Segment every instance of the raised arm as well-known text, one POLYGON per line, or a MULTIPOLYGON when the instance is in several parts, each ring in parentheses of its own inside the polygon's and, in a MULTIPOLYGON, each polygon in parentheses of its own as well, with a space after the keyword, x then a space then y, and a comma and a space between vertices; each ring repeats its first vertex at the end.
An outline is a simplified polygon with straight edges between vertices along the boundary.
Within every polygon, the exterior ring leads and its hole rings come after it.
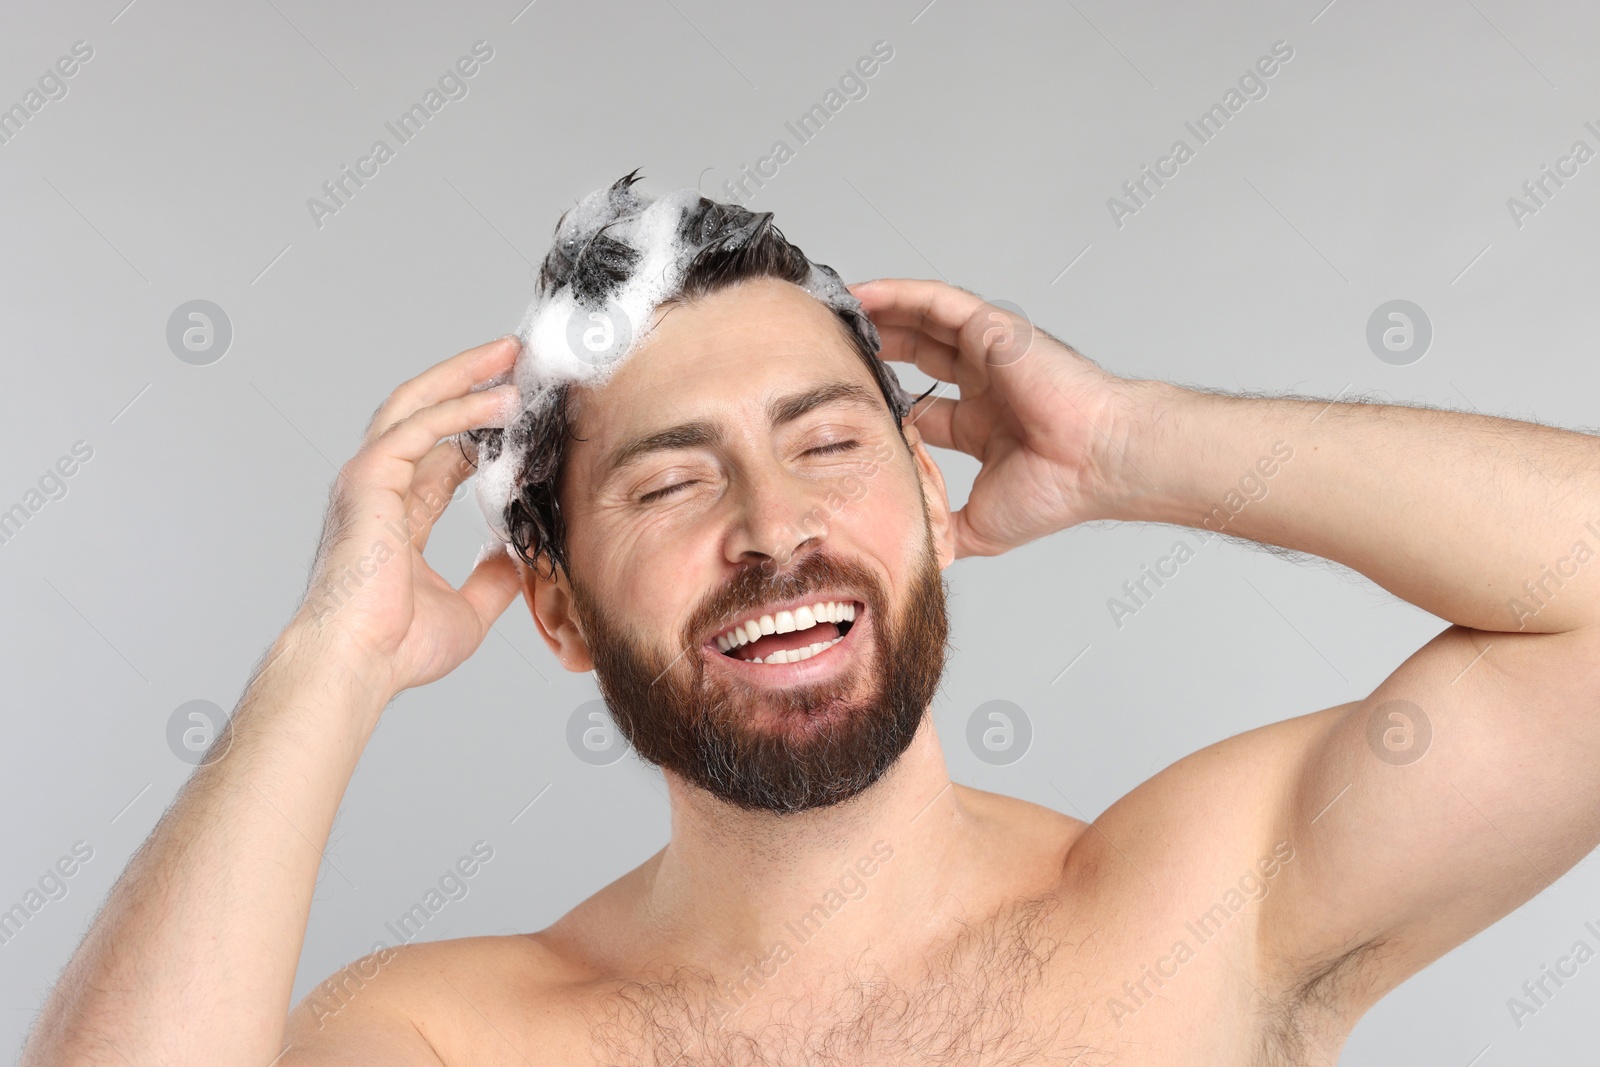
POLYGON ((1393 593, 1454 624, 1408 659, 1366 699, 1321 713, 1281 755, 1294 763, 1288 792, 1276 800, 1271 834, 1295 842, 1298 857, 1264 908, 1264 949, 1281 965, 1314 980, 1330 966, 1358 964, 1366 983, 1344 983, 1352 1005, 1361 1009, 1410 974, 1540 891, 1600 843, 1600 564, 1600 439, 1504 418, 1393 406, 1217 396, 1139 382, 1117 483, 1126 486, 1113 517, 1188 524, 1323 556, 1357 570, 1393 593))
MULTIPOLYGON (((470 469, 450 435, 505 419, 514 387, 468 392, 510 366, 517 349, 512 338, 464 352, 399 387, 376 413, 359 452, 339 471, 306 601, 266 655, 225 730, 126 869, 51 993, 22 1056, 25 1067, 148 1064, 270 1064, 282 1056, 293 981, 318 871, 336 811, 367 739, 393 695, 442 676, 470 655, 519 589, 515 568, 503 553, 482 561, 456 591, 421 558, 432 525, 470 469)), ((386 1048, 383 1063, 438 1063, 419 1036, 386 1048)))
POLYGON ((1084 520, 1111 519, 1182 524, 1318 555, 1352 567, 1395 594, 1454 624, 1409 658, 1367 698, 1229 740, 1237 776, 1248 776, 1260 855, 1286 839, 1297 850, 1259 914, 1261 966, 1278 990, 1356 1015, 1410 974, 1538 892, 1599 844, 1600 840, 1600 439, 1507 419, 1393 406, 1228 396, 1115 377, 1016 316, 941 282, 888 280, 852 286, 880 328, 886 359, 909 361, 960 392, 919 402, 913 415, 926 441, 973 455, 982 463, 967 504, 955 517, 958 555, 992 555, 1084 520))

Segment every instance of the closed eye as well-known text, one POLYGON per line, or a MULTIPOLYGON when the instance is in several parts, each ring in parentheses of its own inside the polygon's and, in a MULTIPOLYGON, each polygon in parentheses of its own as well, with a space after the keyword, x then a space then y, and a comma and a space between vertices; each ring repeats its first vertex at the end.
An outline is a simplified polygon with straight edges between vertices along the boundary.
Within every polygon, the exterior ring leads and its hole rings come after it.
MULTIPOLYGON (((697 479, 691 479, 669 485, 642 495, 639 499, 639 503, 650 503, 673 494, 696 483, 697 479)), ((807 450, 804 455, 830 455, 844 452, 859 447, 859 442, 851 439, 807 450)))
POLYGON ((695 483, 695 480, 691 479, 669 485, 660 489, 652 491, 643 495, 639 498, 640 503, 649 503, 672 494, 695 483))

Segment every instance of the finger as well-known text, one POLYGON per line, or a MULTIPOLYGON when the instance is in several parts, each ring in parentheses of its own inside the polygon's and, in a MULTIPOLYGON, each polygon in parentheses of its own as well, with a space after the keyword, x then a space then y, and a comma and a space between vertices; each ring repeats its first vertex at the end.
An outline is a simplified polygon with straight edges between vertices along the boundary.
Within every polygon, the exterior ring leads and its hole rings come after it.
POLYGON ((851 288, 876 325, 907 326, 919 329, 946 345, 958 345, 961 328, 989 304, 976 294, 940 281, 913 279, 881 279, 851 288))
POLYGON ((432 367, 398 386, 373 415, 363 439, 363 444, 369 443, 394 425, 421 409, 467 393, 475 386, 511 369, 521 348, 520 341, 513 335, 465 351, 432 367))
POLYGON ((404 505, 408 528, 412 531, 411 542, 419 552, 425 550, 433 527, 452 502, 457 486, 474 472, 475 468, 462 454, 459 437, 452 437, 438 443, 418 464, 404 505))
POLYGON ((442 510, 442 501, 450 500, 460 485, 476 471, 473 445, 459 436, 442 440, 418 463, 407 501, 408 511, 418 503, 432 503, 436 510, 442 510))
POLYGON ((882 336, 885 329, 906 328, 921 331, 941 343, 953 346, 968 365, 986 374, 991 368, 1007 378, 1027 379, 1034 368, 1022 365, 1023 359, 1033 348, 1040 332, 1026 317, 988 302, 966 290, 940 282, 896 279, 862 285, 862 298, 882 336))
POLYGON ((882 345, 878 355, 880 359, 914 364, 917 368, 930 376, 945 382, 955 382, 955 369, 958 353, 954 346, 939 341, 919 329, 908 326, 883 325, 878 328, 882 345))
POLYGON ((402 499, 406 498, 416 477, 418 464, 442 440, 470 429, 503 424, 516 413, 520 403, 516 386, 507 384, 451 399, 420 409, 387 430, 361 449, 347 466, 351 482, 356 485, 388 490, 402 499))
POLYGON ((460 595, 477 612, 484 635, 521 591, 522 582, 520 572, 504 548, 491 552, 480 559, 459 590, 460 595))
POLYGON ((926 443, 937 447, 960 450, 954 441, 953 420, 958 401, 947 397, 931 396, 914 404, 906 420, 906 425, 915 425, 926 443))

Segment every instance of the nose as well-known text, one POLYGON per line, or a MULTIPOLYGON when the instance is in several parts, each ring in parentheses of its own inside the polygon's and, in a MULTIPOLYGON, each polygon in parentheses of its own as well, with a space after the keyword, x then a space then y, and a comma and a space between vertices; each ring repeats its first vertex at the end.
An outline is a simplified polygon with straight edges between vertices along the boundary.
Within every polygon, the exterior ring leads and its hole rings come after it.
POLYGON ((744 469, 732 493, 736 514, 727 535, 726 556, 730 563, 759 566, 769 572, 780 570, 804 552, 821 544, 828 535, 829 515, 822 503, 824 491, 820 487, 790 473, 779 464, 769 464, 758 470, 744 469))

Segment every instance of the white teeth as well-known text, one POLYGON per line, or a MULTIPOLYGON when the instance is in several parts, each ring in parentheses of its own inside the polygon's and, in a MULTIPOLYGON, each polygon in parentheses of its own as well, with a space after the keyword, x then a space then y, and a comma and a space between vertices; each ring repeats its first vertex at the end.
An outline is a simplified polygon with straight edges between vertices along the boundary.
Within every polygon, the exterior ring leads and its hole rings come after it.
POLYGON ((719 649, 726 652, 756 640, 763 635, 778 634, 807 630, 823 622, 837 623, 855 620, 855 607, 853 603, 828 601, 765 615, 741 623, 715 638, 719 649))

